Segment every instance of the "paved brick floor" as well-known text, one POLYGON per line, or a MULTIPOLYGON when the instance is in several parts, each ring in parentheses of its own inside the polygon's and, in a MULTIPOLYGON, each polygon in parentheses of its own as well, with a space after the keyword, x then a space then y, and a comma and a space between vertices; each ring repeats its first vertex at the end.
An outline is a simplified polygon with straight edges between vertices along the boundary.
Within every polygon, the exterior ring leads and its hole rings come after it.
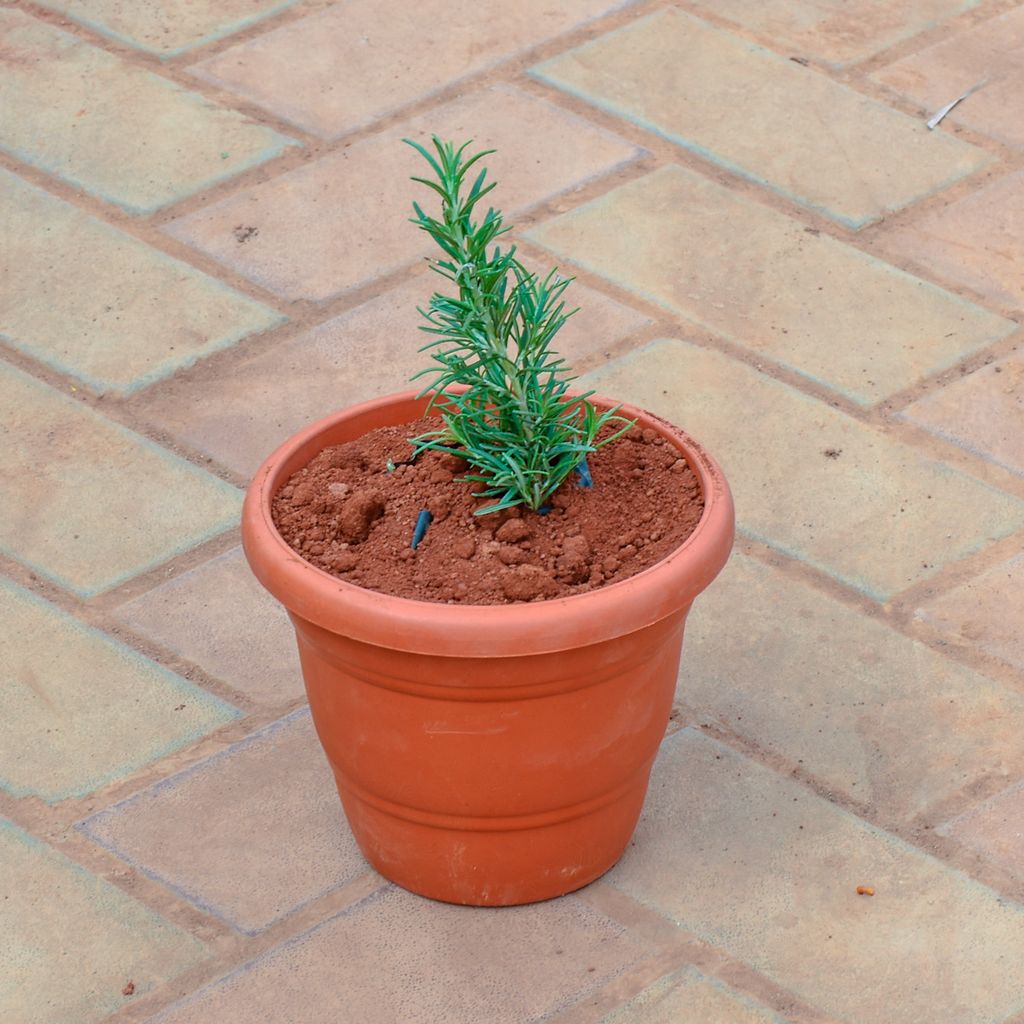
POLYGON ((1018 320, 1024 307, 1024 9, 1007 0, 516 0, 26 0, 0 3, 0 1016, 4 1024, 338 1024, 782 1024, 1024 1024, 1024 352, 1018 320), (527 257, 572 269, 581 312, 560 345, 595 387, 661 412, 703 438, 724 462, 739 502, 737 555, 692 614, 677 704, 634 847, 606 878, 563 901, 498 912, 442 906, 402 893, 368 870, 348 833, 307 713, 286 618, 247 573, 236 526, 242 488, 260 460, 283 436, 328 411, 402 386, 418 364, 415 306, 431 289, 407 215, 415 160, 398 139, 435 131, 498 146, 490 165, 527 257), (924 122, 937 108, 983 82, 934 132, 924 122))

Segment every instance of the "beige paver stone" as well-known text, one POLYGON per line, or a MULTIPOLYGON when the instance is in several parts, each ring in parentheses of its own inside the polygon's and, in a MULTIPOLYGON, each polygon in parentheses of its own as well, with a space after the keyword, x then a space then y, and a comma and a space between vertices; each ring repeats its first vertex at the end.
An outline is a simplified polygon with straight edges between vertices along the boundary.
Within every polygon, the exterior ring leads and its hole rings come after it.
POLYGON ((781 1019, 764 1007, 757 1005, 748 997, 735 992, 719 981, 706 977, 693 967, 680 970, 661 978, 624 1006, 603 1019, 601 1024, 781 1024, 781 1019))
POLYGON ((929 601, 916 611, 916 615, 959 643, 996 656, 1024 670, 1024 554, 991 568, 980 575, 929 601))
POLYGON ((128 393, 165 376, 215 350, 227 347, 249 334, 273 326, 284 319, 281 315, 0 169, 0 337, 13 346, 60 371, 74 376, 101 392, 111 389, 128 393))
POLYGON ((1024 953, 1024 909, 894 837, 837 808, 809 790, 687 728, 664 741, 634 844, 608 878, 611 883, 839 1020, 868 1024, 916 1024, 921 1021, 955 1021, 959 1024, 996 1024, 1024 1006, 1024 978, 1016 967, 1024 953), (873 898, 856 894, 858 884, 875 888, 873 898))
POLYGON ((253 577, 240 548, 235 548, 117 608, 115 616, 134 630, 196 664, 215 677, 261 703, 277 704, 300 697, 304 691, 292 626, 284 610, 253 577))
POLYGON ((337 1021, 400 1021, 404 1024, 524 1024, 542 1019, 590 994, 647 955, 647 949, 621 926, 571 897, 525 907, 483 910, 437 903, 388 887, 288 944, 273 951, 156 1019, 152 1024, 249 1024, 256 1019, 291 1019, 297 1024, 333 1024, 337 1021))
MULTIPOLYGON (((291 434, 320 417, 369 398, 414 387, 411 376, 429 364, 429 356, 417 351, 428 337, 417 330, 422 320, 415 307, 427 305, 431 291, 446 283, 434 275, 423 275, 264 353, 235 362, 230 373, 189 383, 188 389, 173 385, 152 391, 142 400, 141 411, 147 419, 240 473, 250 477, 266 457, 291 434)), ((648 322, 649 318, 575 282, 567 294, 569 303, 582 307, 557 336, 554 347, 575 366, 602 359, 607 347, 648 322)))
POLYGON ((796 221, 680 167, 667 167, 620 187, 595 200, 529 230, 525 237, 755 352, 763 354, 868 406, 954 363, 1013 331, 1017 325, 831 238, 809 232, 796 221))
POLYGON ((410 175, 430 173, 424 161, 400 140, 408 135, 428 142, 432 132, 445 138, 474 139, 478 146, 499 150, 487 163, 500 186, 492 194, 498 207, 512 214, 611 170, 639 154, 637 148, 551 104, 507 86, 501 85, 466 97, 359 142, 172 223, 167 230, 272 291, 293 298, 323 300, 343 290, 365 284, 430 252, 432 243, 408 221, 413 198, 433 209, 430 192, 408 180, 410 175))
POLYGON ((1004 791, 982 805, 960 816, 938 830, 941 834, 953 837, 979 853, 989 862, 1018 878, 1024 877, 1024 785, 1018 784, 1004 791))
POLYGON ((300 907, 369 871, 346 824, 331 771, 319 745, 308 711, 303 708, 249 738, 89 819, 80 826, 88 835, 152 877, 248 934, 256 933, 300 907))
MULTIPOLYGON (((369 123, 555 36, 622 6, 622 0, 565 0, 555 5, 542 0, 521 0, 514 4, 463 4, 455 15, 446 0, 422 0, 414 5, 397 0, 350 0, 224 51, 192 68, 196 75, 232 90, 314 134, 330 139, 369 123)), ((537 152, 552 154, 551 148, 538 148, 537 152)))
POLYGON ((859 228, 983 167, 991 158, 983 151, 944 133, 930 132, 924 124, 848 88, 813 69, 804 67, 671 7, 651 15, 558 56, 534 69, 535 75, 583 99, 647 127, 683 147, 823 213, 850 228, 859 228))
POLYGON ((1024 307, 1024 171, 1002 177, 953 203, 930 211, 897 227, 884 229, 878 237, 882 250, 899 259, 908 257, 954 287, 965 285, 992 301, 1018 310, 1024 307))
POLYGON ((40 0, 41 4, 111 38, 165 58, 171 57, 253 25, 268 16, 291 7, 297 0, 167 0, 40 0))
POLYGON ((278 155, 293 141, 233 111, 219 107, 200 96, 57 28, 10 8, 0 10, 0 44, 6 57, 0 65, 0 148, 28 163, 136 214, 148 213, 278 155))
POLYGON ((894 4, 886 0, 691 0, 695 6, 751 30, 764 38, 783 55, 815 57, 837 64, 863 60, 877 52, 976 5, 977 0, 919 0, 912 4, 894 4))
POLYGON ((818 778, 830 791, 849 797, 888 819, 913 817, 954 795, 986 785, 991 791, 1003 780, 1024 777, 1024 752, 1018 739, 1024 730, 1024 697, 812 588, 737 552, 721 578, 696 604, 689 620, 678 699, 697 710, 701 721, 715 721, 818 778))
POLYGON ((14 585, 0 582, 0 781, 0 787, 16 796, 35 795, 51 803, 85 795, 199 738, 238 716, 238 710, 14 585))
POLYGON ((750 535, 806 561, 881 601, 936 572, 938 568, 1024 526, 1024 503, 946 466, 825 404, 721 354, 680 341, 664 340, 651 344, 585 377, 585 382, 599 391, 647 408, 675 422, 701 440, 722 463, 734 494, 739 526, 750 535), (951 509, 964 509, 964 519, 951 518, 951 509))
POLYGON ((0 932, 4 936, 0 958, 0 1018, 12 1024, 95 1024, 127 1003, 122 991, 128 979, 134 982, 134 997, 140 997, 170 980, 207 956, 206 946, 7 821, 0 819, 0 860, 3 876, 3 897, 0 901, 0 932))
POLYGON ((1024 473, 1024 354, 1015 353, 990 364, 914 402, 901 413, 902 417, 970 451, 1017 473, 1024 473))
POLYGON ((970 30, 951 34, 934 45, 911 55, 877 72, 874 77, 919 103, 932 113, 975 86, 984 85, 958 105, 947 117, 950 122, 968 126, 1014 147, 1024 146, 1024 120, 1020 115, 1020 96, 1024 86, 1024 9, 1019 8, 982 22, 970 30))
POLYGON ((84 597, 94 595, 216 535, 238 522, 241 492, 54 389, 5 364, 0 364, 0 480, 0 551, 84 597))

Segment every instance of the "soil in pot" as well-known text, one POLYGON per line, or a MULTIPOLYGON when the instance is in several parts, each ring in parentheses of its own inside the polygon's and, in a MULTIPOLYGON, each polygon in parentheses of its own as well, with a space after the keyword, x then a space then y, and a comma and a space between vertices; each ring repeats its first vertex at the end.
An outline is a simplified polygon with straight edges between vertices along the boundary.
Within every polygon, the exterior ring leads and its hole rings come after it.
POLYGON ((704 504, 698 480, 677 449, 652 430, 633 429, 588 458, 593 485, 585 488, 575 474, 553 495, 547 515, 519 507, 481 516, 473 513, 496 500, 474 494, 474 486, 459 479, 469 467, 454 454, 426 451, 413 462, 409 438, 437 427, 437 420, 421 420, 402 425, 377 429, 352 442, 328 448, 292 476, 273 500, 273 519, 284 540, 308 562, 352 584, 396 596, 427 601, 485 605, 549 599, 583 593, 628 578, 655 564, 684 542, 699 522, 704 504), (415 549, 411 545, 421 511, 431 512, 429 528, 415 549))

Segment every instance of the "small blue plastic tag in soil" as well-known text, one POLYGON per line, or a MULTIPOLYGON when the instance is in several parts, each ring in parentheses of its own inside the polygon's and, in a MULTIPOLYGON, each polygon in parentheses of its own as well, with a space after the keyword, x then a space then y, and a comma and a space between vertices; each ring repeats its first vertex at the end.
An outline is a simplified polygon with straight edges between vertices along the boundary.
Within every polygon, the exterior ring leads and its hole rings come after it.
POLYGON ((579 486, 585 488, 592 488, 593 482, 586 457, 583 457, 577 465, 575 471, 579 478, 579 486))
POLYGON ((423 509, 419 514, 416 522, 411 544, 412 549, 416 549, 425 536, 428 527, 432 521, 432 515, 429 510, 423 509))

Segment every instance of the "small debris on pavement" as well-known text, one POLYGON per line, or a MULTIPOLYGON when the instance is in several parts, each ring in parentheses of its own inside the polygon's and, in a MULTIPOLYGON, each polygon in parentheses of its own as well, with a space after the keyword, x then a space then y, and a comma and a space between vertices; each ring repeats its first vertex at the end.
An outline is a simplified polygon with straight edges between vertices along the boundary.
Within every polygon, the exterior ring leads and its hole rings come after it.
POLYGON ((856 888, 856 894, 864 896, 875 896, 875 888, 861 885, 856 888))
POLYGON ((122 990, 122 994, 127 997, 133 995, 135 991, 135 985, 133 981, 129 980, 125 985, 122 990))
POLYGON ((939 124, 957 105, 987 84, 988 78, 970 88, 955 99, 938 110, 926 123, 929 130, 934 130, 939 124))

